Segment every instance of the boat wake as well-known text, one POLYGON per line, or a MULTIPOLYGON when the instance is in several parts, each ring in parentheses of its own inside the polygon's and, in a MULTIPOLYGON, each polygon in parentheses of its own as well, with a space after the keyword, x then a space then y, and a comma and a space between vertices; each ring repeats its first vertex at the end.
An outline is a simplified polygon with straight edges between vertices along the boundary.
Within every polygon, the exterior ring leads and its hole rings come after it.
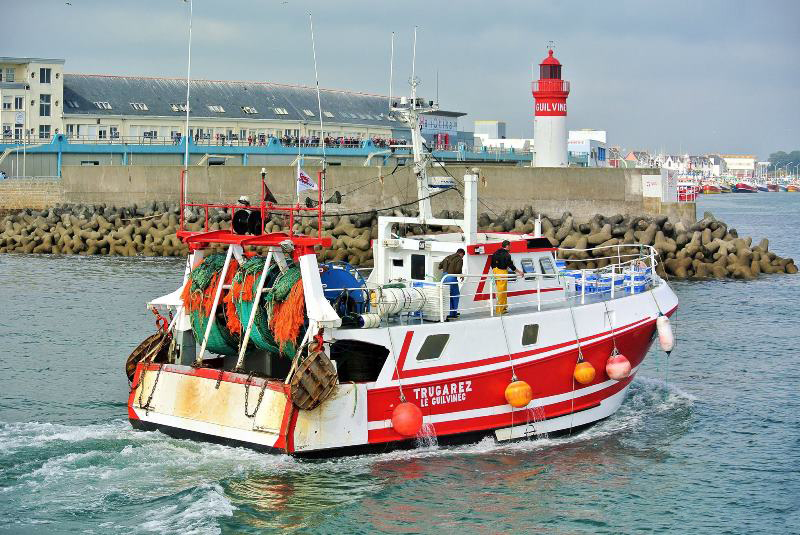
POLYGON ((97 520, 97 531, 217 533, 221 522, 237 513, 237 509, 270 511, 303 495, 316 496, 314 502, 321 510, 331 505, 319 498, 335 491, 337 502, 361 499, 389 480, 428 477, 444 467, 464 466, 458 459, 467 456, 477 458, 466 465, 498 457, 535 455, 539 462, 557 462, 566 449, 586 451, 585 445, 620 439, 646 429, 648 440, 660 441, 659 427, 666 432, 690 418, 694 398, 678 388, 655 379, 637 378, 632 384, 626 401, 614 416, 582 432, 553 438, 543 437, 500 445, 490 438, 469 446, 439 447, 433 434, 419 436, 418 449, 319 461, 302 461, 286 456, 263 454, 250 450, 169 438, 158 432, 133 431, 125 419, 96 425, 72 426, 48 423, 0 423, 0 499, 13 504, 10 523, 18 527, 54 523, 64 527, 64 518, 77 518, 76 526, 85 526, 88 518, 97 520), (127 510, 130 514, 103 522, 103 511, 127 510))

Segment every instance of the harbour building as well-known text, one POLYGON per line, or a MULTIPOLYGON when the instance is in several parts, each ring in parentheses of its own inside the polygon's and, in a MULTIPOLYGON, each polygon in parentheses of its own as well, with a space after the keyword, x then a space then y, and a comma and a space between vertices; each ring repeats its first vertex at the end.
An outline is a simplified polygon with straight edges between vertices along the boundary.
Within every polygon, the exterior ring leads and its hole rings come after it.
MULTIPOLYGON (((0 168, 11 176, 23 174, 16 164, 22 150, 28 166, 24 175, 59 176, 61 165, 119 165, 134 164, 171 165, 183 163, 187 80, 174 78, 64 73, 64 59, 0 57, 0 100, 2 104, 2 136, 0 140, 0 168)), ((244 81, 191 80, 190 88, 190 164, 204 162, 231 165, 287 164, 299 153, 319 156, 322 131, 330 163, 362 163, 371 155, 390 160, 396 154, 408 154, 408 149, 394 149, 406 145, 411 132, 391 110, 388 96, 346 90, 320 89, 321 117, 315 88, 270 82, 244 81)), ((423 116, 422 132, 430 148, 443 152, 442 158, 465 161, 480 160, 480 155, 467 155, 472 148, 472 132, 460 132, 458 122, 463 112, 440 110, 423 116)))

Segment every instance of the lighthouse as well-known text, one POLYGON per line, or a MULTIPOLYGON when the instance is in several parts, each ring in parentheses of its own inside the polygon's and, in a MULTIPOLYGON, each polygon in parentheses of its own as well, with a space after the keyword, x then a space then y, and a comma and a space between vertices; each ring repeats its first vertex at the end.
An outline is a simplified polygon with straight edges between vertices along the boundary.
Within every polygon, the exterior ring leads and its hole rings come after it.
POLYGON ((547 57, 540 63, 540 80, 532 82, 532 93, 535 100, 534 135, 534 166, 539 167, 566 167, 568 163, 566 118, 567 114, 567 99, 570 89, 569 82, 561 79, 562 64, 553 56, 553 49, 549 49, 547 57))

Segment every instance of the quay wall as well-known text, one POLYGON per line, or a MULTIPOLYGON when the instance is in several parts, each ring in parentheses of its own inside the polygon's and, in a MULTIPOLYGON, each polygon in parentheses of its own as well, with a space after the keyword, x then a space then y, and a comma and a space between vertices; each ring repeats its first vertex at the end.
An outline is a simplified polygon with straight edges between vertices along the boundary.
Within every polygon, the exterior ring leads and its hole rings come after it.
POLYGON ((0 214, 21 210, 26 208, 42 210, 64 201, 65 197, 61 180, 43 179, 15 179, 0 181, 0 214))
MULTIPOLYGON (((695 222, 695 203, 683 203, 678 207, 665 205, 657 199, 643 198, 641 172, 635 169, 557 168, 532 168, 497 165, 480 165, 482 180, 479 184, 480 210, 499 212, 531 205, 539 212, 558 216, 567 210, 579 218, 589 218, 596 214, 666 215, 688 223, 695 222)), ((63 203, 103 203, 119 206, 132 203, 159 202, 176 202, 178 198, 180 166, 63 166, 63 203)), ((351 211, 396 205, 412 201, 416 198, 416 184, 410 167, 381 167, 331 166, 328 171, 326 190, 329 195, 338 190, 344 195, 341 207, 331 206, 331 211, 351 211)), ((259 197, 259 166, 192 166, 189 175, 188 200, 195 202, 232 202, 245 193, 254 203, 259 197)), ((295 168, 290 166, 271 166, 266 168, 269 187, 281 202, 295 197, 295 168)), ((463 209, 463 199, 455 192, 447 192, 432 198, 433 211, 463 209)), ((469 165, 448 165, 447 170, 460 181, 469 165)), ((309 165, 304 167, 307 172, 315 176, 317 168, 309 165)), ((442 170, 432 169, 431 175, 447 175, 442 170)))

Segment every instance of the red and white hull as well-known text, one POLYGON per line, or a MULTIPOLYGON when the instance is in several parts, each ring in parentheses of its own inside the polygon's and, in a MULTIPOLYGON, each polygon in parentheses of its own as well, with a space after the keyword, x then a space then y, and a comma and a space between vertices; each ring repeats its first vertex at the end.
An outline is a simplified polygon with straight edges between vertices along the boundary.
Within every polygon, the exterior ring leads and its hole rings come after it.
POLYGON ((298 455, 331 455, 407 446, 414 441, 394 430, 391 417, 401 395, 422 409, 426 431, 436 435, 441 443, 469 441, 480 435, 492 435, 499 441, 573 429, 610 417, 619 407, 654 338, 659 310, 671 314, 677 306, 677 298, 663 281, 650 292, 573 307, 583 357, 597 369, 595 380, 585 386, 575 382, 572 375, 579 353, 568 308, 454 322, 407 325, 367 330, 335 330, 330 335, 332 339, 366 333, 371 340, 397 350, 388 357, 376 382, 339 384, 333 396, 314 410, 300 411, 288 399, 288 387, 281 381, 253 378, 246 389, 247 375, 202 368, 173 365, 150 365, 142 380, 143 364, 139 365, 129 399, 129 418, 135 427, 298 455), (445 332, 456 334, 442 359, 432 362, 413 359, 427 335, 445 332), (531 384, 534 399, 524 408, 514 409, 505 401, 504 392, 513 375, 531 384), (604 366, 615 345, 632 363, 632 375, 621 381, 610 380, 604 366), (521 346, 522 327, 533 322, 539 324, 539 338, 535 346, 521 346), (263 400, 257 403, 263 388, 263 400))

